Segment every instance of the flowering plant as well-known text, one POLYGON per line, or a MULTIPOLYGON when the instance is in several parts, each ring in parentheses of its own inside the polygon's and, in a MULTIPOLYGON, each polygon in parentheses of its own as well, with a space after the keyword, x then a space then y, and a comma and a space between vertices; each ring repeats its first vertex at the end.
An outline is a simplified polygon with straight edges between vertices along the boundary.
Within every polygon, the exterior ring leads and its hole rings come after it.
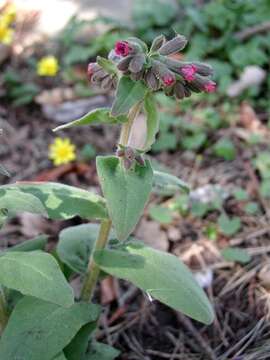
MULTIPOLYGON (((74 187, 53 183, 24 182, 0 187, 0 204, 2 221, 20 211, 26 211, 42 214, 52 219, 68 219, 78 215, 83 219, 100 221, 100 225, 94 223, 74 226, 61 231, 54 256, 43 251, 47 240, 41 237, 6 250, 0 257, 0 283, 3 287, 0 299, 0 322, 3 333, 0 342, 0 358, 7 360, 79 360, 102 358, 113 359, 119 355, 117 350, 95 341, 94 334, 101 307, 92 303, 97 282, 101 277, 112 275, 131 282, 153 298, 205 324, 210 324, 214 317, 212 308, 204 292, 196 282, 187 267, 175 256, 151 248, 130 236, 138 222, 154 186, 186 191, 188 187, 179 179, 163 172, 153 171, 150 160, 143 158, 154 142, 159 125, 154 93, 159 90, 178 99, 189 96, 194 92, 212 92, 216 84, 209 79, 212 71, 208 65, 195 62, 182 62, 171 56, 185 47, 186 40, 183 36, 177 35, 169 42, 161 35, 154 40, 150 49, 139 39, 133 38, 117 42, 108 59, 98 57, 96 62, 88 65, 88 76, 92 84, 98 85, 107 90, 117 89, 112 108, 99 108, 72 122, 61 126, 54 130, 77 126, 85 126, 98 123, 121 125, 121 133, 116 154, 112 156, 98 156, 96 160, 97 171, 104 197, 74 187), (139 149, 133 148, 129 142, 135 118, 142 110, 146 114, 147 132, 143 148, 139 149), (73 291, 68 282, 74 275, 83 278, 81 293, 75 300, 73 291), (14 289, 20 298, 14 296, 14 289)), ((58 139, 57 148, 52 148, 53 157, 61 144, 58 139)))

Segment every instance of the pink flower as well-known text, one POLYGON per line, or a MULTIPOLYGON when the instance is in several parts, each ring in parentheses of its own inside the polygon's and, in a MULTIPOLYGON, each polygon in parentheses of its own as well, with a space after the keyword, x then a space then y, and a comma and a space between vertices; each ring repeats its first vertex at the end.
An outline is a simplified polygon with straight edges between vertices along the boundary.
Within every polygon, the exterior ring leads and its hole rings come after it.
POLYGON ((131 49, 131 48, 128 42, 126 41, 117 41, 115 45, 115 52, 117 55, 125 57, 126 56, 130 53, 131 49))
POLYGON ((171 74, 167 74, 163 76, 162 79, 163 83, 165 86, 169 86, 173 84, 174 84, 175 80, 174 76, 170 75, 171 74))
POLYGON ((95 63, 89 63, 88 66, 87 71, 88 79, 91 80, 92 76, 94 73, 94 67, 95 63))
POLYGON ((216 88, 216 83, 212 81, 210 81, 204 85, 204 90, 209 93, 215 92, 216 88))
POLYGON ((191 81, 195 79, 195 78, 194 74, 195 75, 197 71, 197 67, 196 66, 192 64, 193 65, 185 65, 182 69, 181 67, 181 71, 183 75, 185 80, 187 81, 191 81))

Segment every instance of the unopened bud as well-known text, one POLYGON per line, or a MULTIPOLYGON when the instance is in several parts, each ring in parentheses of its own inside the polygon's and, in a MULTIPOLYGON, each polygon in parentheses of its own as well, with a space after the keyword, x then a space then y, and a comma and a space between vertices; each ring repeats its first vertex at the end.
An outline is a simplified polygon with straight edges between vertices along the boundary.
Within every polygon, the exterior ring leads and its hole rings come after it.
POLYGON ((130 147, 129 146, 125 148, 125 158, 126 158, 131 161, 133 161, 135 158, 135 154, 134 150, 130 147))
POLYGON ((145 55, 143 53, 139 53, 139 54, 134 55, 131 60, 129 64, 129 65, 128 69, 133 73, 137 73, 141 71, 146 60, 145 55))
POLYGON ((210 81, 206 83, 204 87, 204 91, 205 91, 209 93, 215 92, 216 90, 216 83, 212 81, 210 81))
POLYGON ((174 93, 177 99, 183 99, 185 96, 185 90, 183 84, 181 82, 177 81, 174 87, 174 93))
POLYGON ((103 79, 101 83, 101 88, 104 90, 111 90, 112 86, 112 80, 111 76, 108 75, 108 76, 103 79))
POLYGON ((151 52, 157 51, 165 42, 166 40, 164 35, 160 35, 156 37, 153 41, 151 46, 150 51, 151 52))
POLYGON ((143 79, 144 71, 144 70, 141 71, 136 73, 132 73, 130 74, 130 78, 135 81, 141 80, 143 79))
POLYGON ((195 75, 197 71, 197 67, 195 65, 191 64, 192 65, 186 65, 181 68, 180 71, 183 76, 185 80, 189 82, 195 79, 195 75))
POLYGON ((181 35, 178 35, 171 40, 167 42, 159 49, 159 53, 164 56, 169 55, 176 53, 180 51, 186 46, 187 42, 186 38, 185 37, 181 35))
POLYGON ((122 56, 124 57, 130 54, 132 50, 132 48, 129 42, 127 41, 117 41, 115 44, 115 48, 114 48, 116 55, 122 56))
POLYGON ((125 57, 121 59, 117 65, 117 68, 121 71, 127 71, 129 66, 129 64, 132 58, 131 54, 130 56, 125 57))
POLYGON ((155 75, 152 69, 149 69, 145 75, 145 81, 147 85, 150 89, 154 91, 158 90, 160 85, 159 82, 159 81, 155 75))
POLYGON ((195 65, 197 69, 197 73, 203 76, 208 76, 213 75, 213 69, 210 65, 203 63, 197 62, 192 63, 195 65))

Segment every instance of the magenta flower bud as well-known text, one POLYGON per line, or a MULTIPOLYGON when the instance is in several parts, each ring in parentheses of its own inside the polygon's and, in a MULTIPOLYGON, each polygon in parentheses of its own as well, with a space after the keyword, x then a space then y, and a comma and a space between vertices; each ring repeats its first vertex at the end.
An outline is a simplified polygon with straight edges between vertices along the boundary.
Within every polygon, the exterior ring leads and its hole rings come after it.
POLYGON ((216 91, 216 83, 212 81, 207 82, 204 86, 204 88, 205 92, 212 93, 216 91))
POLYGON ((195 65, 191 64, 192 65, 186 65, 180 69, 181 72, 185 80, 189 82, 194 80, 195 79, 195 75, 197 71, 197 67, 195 65))
POLYGON ((166 87, 173 85, 175 82, 175 76, 172 74, 165 74, 161 79, 163 83, 166 87))
POLYGON ((124 57, 130 54, 131 50, 132 50, 128 42, 126 41, 117 41, 114 48, 116 55, 122 56, 124 57))

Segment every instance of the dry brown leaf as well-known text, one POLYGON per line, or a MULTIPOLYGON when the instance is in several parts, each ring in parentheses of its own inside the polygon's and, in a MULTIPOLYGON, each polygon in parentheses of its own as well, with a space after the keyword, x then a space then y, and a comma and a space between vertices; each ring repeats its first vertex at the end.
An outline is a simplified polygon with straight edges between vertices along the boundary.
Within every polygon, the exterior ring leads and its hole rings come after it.
POLYGON ((144 219, 142 219, 136 231, 136 237, 143 240, 145 244, 150 246, 158 250, 165 251, 167 251, 169 247, 169 244, 166 232, 162 231, 159 223, 152 221, 148 221, 144 219))

